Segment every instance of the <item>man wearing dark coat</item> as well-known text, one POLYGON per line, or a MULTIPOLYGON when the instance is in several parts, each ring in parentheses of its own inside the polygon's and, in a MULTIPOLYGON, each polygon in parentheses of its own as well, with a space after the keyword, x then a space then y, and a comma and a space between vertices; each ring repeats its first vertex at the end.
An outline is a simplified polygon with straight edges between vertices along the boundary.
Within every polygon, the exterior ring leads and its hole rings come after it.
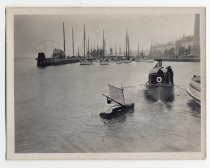
POLYGON ((167 67, 167 71, 169 74, 169 78, 171 83, 174 84, 173 78, 174 74, 172 69, 171 66, 169 66, 167 67))

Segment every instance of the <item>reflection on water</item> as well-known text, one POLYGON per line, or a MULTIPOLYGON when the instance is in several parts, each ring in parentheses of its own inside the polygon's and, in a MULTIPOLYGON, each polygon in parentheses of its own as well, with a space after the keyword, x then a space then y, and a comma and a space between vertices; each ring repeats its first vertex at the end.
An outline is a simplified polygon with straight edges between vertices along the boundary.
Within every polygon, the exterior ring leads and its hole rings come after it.
POLYGON ((201 109, 200 105, 199 105, 194 101, 196 100, 192 100, 192 99, 188 101, 187 104, 188 106, 191 110, 192 115, 196 117, 199 117, 200 119, 200 113, 201 109))
POLYGON ((185 152, 200 151, 200 108, 192 105, 191 98, 183 88, 187 88, 191 76, 195 73, 199 73, 199 67, 198 63, 170 63, 174 71, 174 80, 177 86, 174 90, 174 99, 164 102, 151 100, 146 97, 144 91, 144 84, 147 80, 149 70, 155 65, 141 62, 117 65, 113 63, 107 66, 101 66, 96 63, 92 66, 81 66, 78 64, 73 64, 47 67, 42 69, 37 68, 35 63, 29 59, 20 60, 16 58, 15 63, 15 151, 19 153, 57 153, 98 152, 169 152, 180 151, 185 152), (119 86, 123 83, 126 103, 135 103, 135 111, 131 114, 124 115, 117 119, 110 121, 101 120, 98 114, 104 111, 105 98, 101 95, 108 92, 107 88, 107 84, 111 84, 115 86, 119 86), (182 73, 183 69, 185 73, 182 73))

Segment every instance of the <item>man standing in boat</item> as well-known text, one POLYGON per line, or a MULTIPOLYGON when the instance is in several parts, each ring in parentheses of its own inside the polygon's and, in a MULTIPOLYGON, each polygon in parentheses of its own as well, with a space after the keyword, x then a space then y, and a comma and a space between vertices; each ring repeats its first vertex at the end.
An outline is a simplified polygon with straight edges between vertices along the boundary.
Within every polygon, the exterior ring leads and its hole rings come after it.
POLYGON ((173 78, 174 74, 172 69, 171 66, 169 66, 165 69, 167 69, 167 73, 169 74, 169 79, 172 84, 174 84, 173 78))

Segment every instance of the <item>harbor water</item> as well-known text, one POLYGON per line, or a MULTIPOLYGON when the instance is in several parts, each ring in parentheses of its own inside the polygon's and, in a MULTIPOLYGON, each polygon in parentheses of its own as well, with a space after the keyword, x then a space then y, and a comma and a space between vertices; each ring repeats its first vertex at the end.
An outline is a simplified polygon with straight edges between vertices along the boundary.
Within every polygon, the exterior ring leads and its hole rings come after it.
POLYGON ((127 64, 121 64, 111 63, 108 65, 100 66, 98 61, 94 65, 82 66, 79 63, 41 68, 36 67, 36 61, 30 58, 15 58, 15 152, 20 153, 51 153, 112 152, 197 152, 201 150, 201 121, 200 108, 187 93, 186 90, 193 74, 199 75, 199 63, 191 62, 163 62, 163 66, 171 65, 173 69, 175 86, 174 91, 174 99, 167 102, 154 101, 145 96, 144 89, 144 85, 147 80, 149 71, 156 63, 134 62, 127 64), (99 114, 104 111, 104 106, 106 99, 102 94, 108 94, 108 89, 107 84, 121 87, 121 82, 124 88, 125 98, 127 103, 135 102, 135 112, 117 120, 108 122, 100 119, 99 114))

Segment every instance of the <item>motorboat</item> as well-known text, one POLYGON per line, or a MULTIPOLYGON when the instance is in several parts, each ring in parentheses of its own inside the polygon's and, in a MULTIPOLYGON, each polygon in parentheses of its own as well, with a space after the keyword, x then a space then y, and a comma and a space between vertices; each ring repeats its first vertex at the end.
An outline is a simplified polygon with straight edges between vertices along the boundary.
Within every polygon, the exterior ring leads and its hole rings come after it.
POLYGON ((155 100, 158 101, 158 100, 165 101, 174 96, 174 87, 173 76, 173 72, 170 66, 169 66, 166 68, 165 69, 162 65, 162 60, 157 60, 157 63, 155 67, 150 71, 148 76, 148 80, 145 85, 146 90, 145 88, 146 95, 155 100))

